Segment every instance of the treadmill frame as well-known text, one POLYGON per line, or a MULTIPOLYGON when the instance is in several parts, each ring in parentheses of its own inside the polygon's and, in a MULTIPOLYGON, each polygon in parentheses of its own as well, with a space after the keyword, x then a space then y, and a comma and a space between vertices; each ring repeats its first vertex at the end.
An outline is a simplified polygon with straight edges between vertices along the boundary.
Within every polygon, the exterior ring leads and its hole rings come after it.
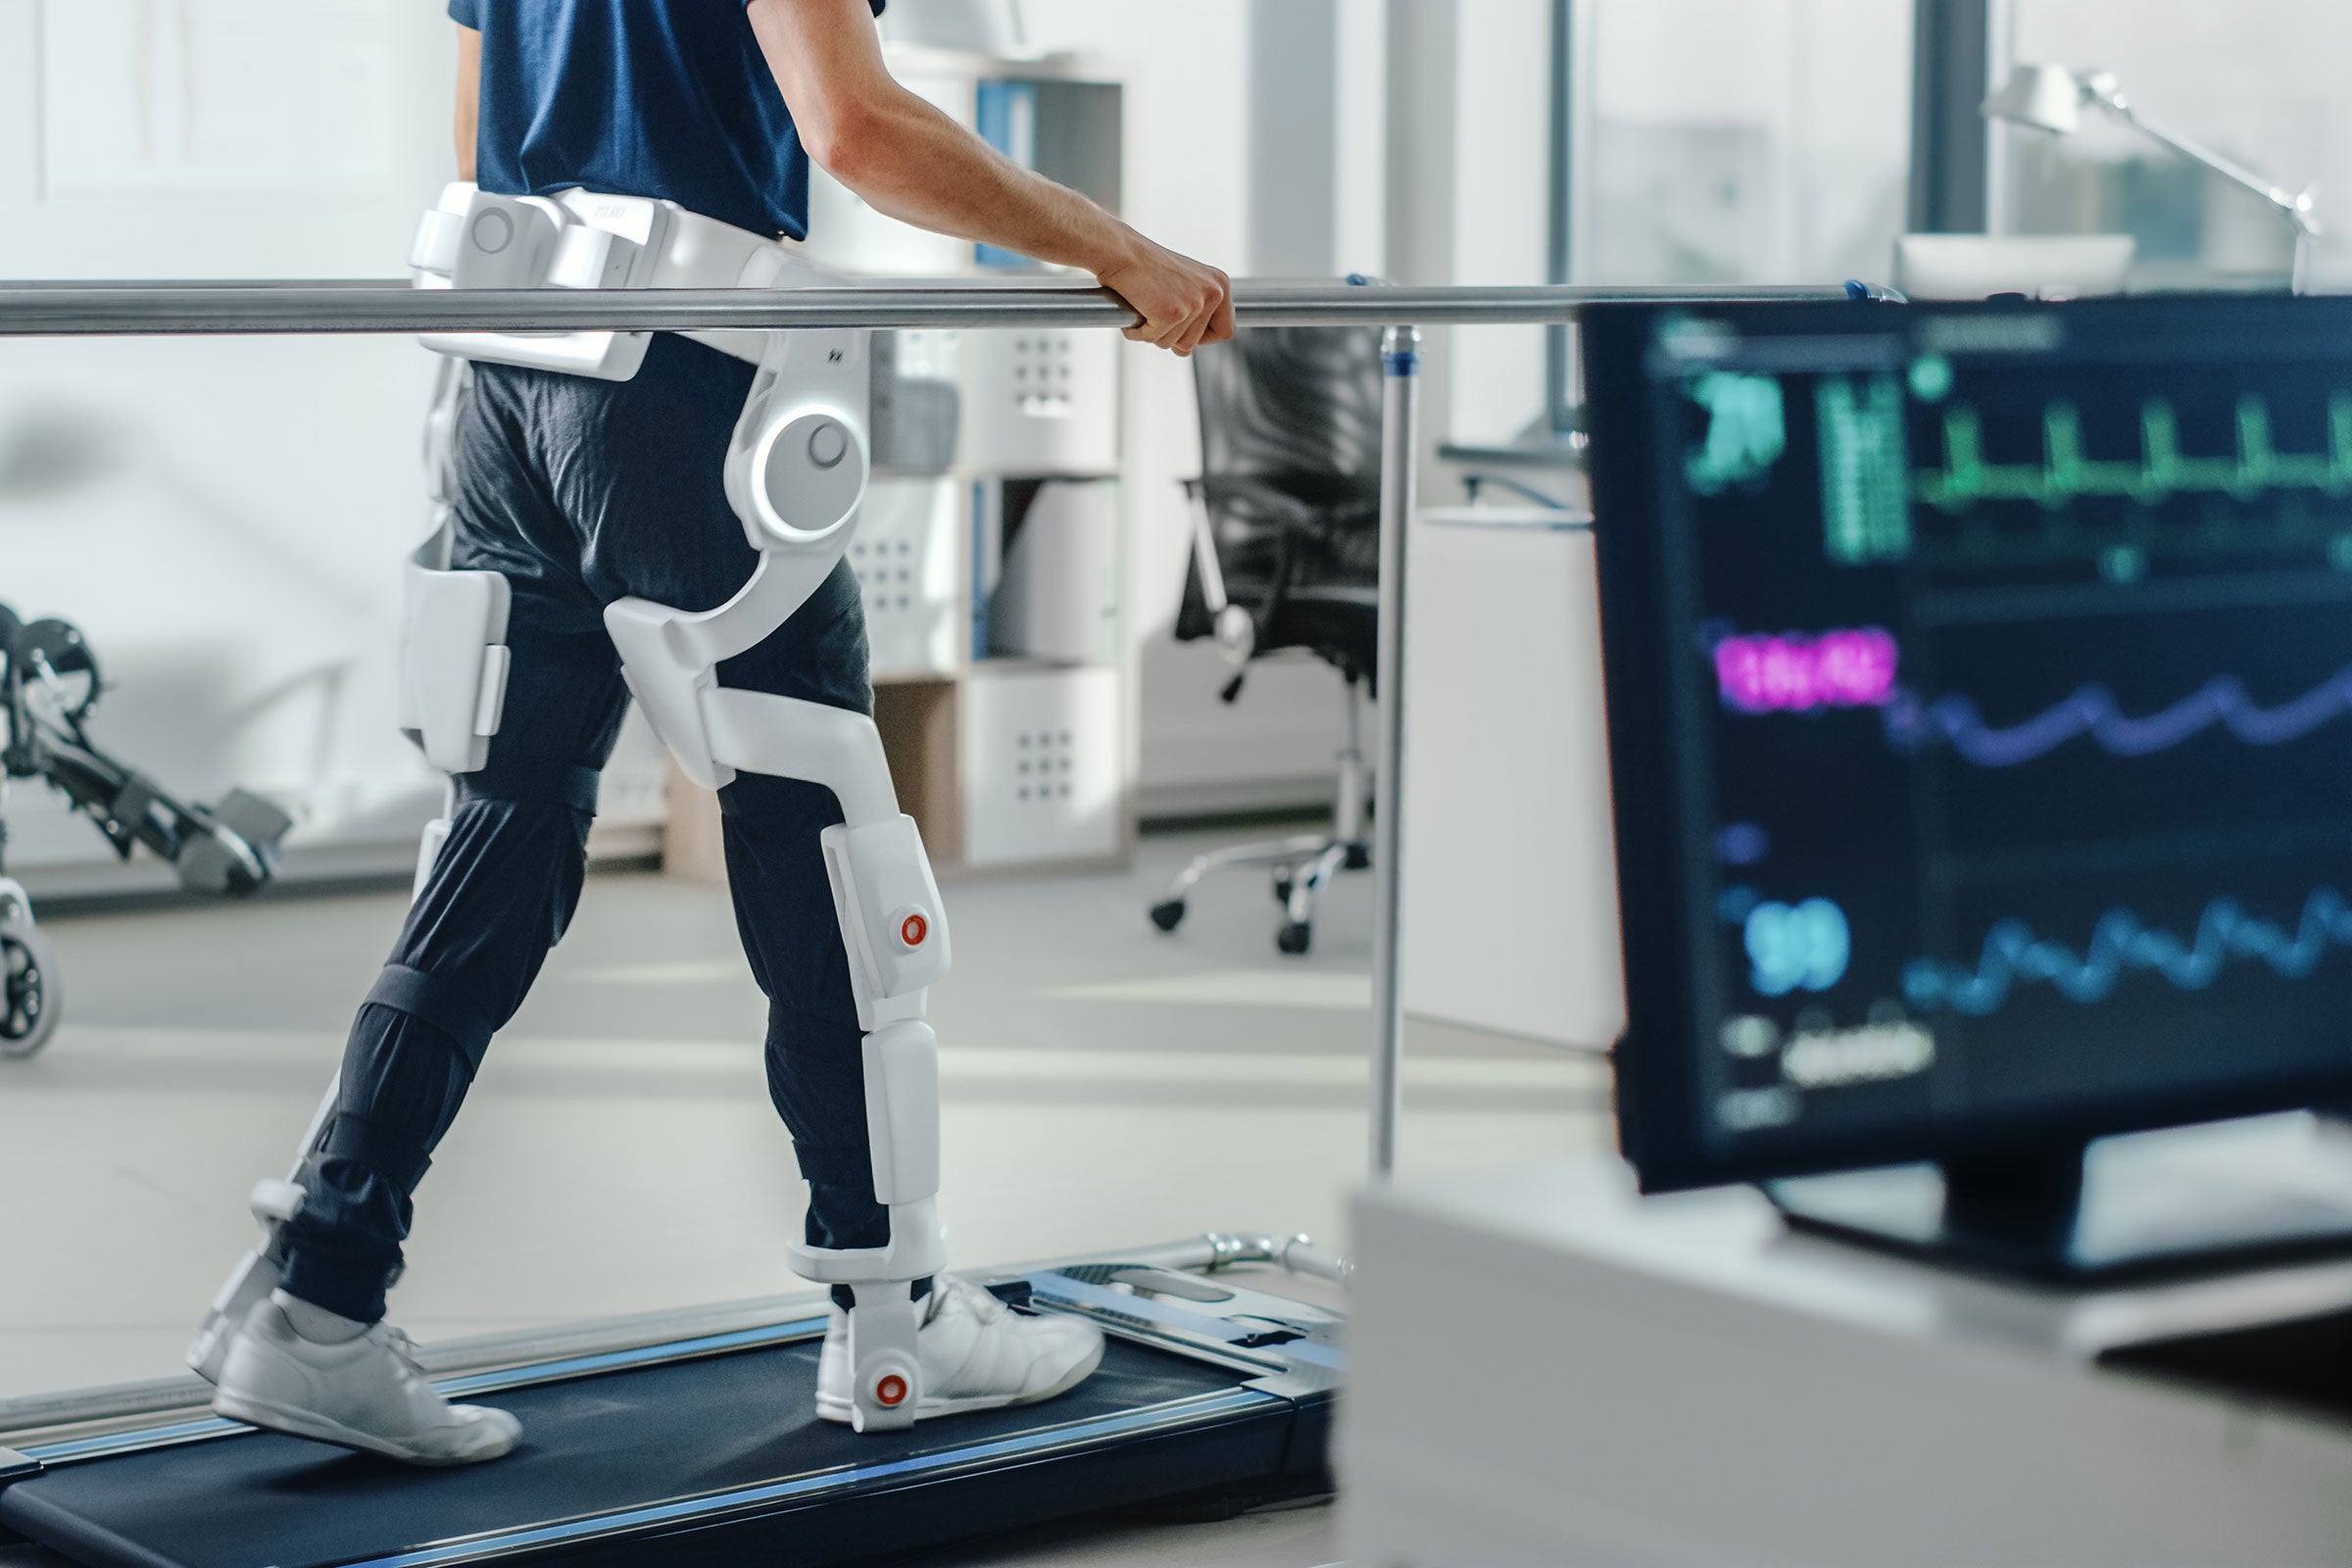
MULTIPOLYGON (((1276 1262, 1282 1247, 1259 1238, 1209 1237, 1196 1243, 1091 1255, 966 1276, 1019 1306, 1082 1316, 1115 1338, 1250 1377, 1230 1390, 1036 1427, 1016 1436, 855 1468, 823 1470, 412 1545, 350 1568, 436 1568, 550 1553, 593 1552, 693 1530, 839 1502, 1139 1440, 1209 1433, 1223 1426, 1287 1415, 1292 1424, 1279 1469, 1252 1479, 1311 1490, 1326 1472, 1331 1400, 1344 1370, 1338 1343, 1346 1319, 1336 1311, 1185 1270, 1186 1265, 1213 1273, 1237 1260, 1276 1262)), ((508 1336, 442 1348, 427 1361, 475 1362, 433 1382, 445 1396, 469 1397, 821 1339, 827 1328, 826 1298, 814 1293, 722 1309, 695 1309, 599 1325, 605 1345, 577 1326, 551 1336, 508 1336), (659 1326, 683 1320, 691 1331, 659 1336, 659 1326)), ((96 1393, 79 1402, 95 1412, 78 1435, 57 1422, 27 1437, 0 1424, 0 1438, 24 1444, 22 1450, 0 1447, 0 1489, 65 1468, 252 1433, 245 1425, 177 1407, 128 1416, 104 1414, 107 1401, 152 1403, 195 1379, 96 1393)), ((1345 1264, 1324 1254, 1300 1254, 1301 1272, 1344 1273, 1345 1264)))

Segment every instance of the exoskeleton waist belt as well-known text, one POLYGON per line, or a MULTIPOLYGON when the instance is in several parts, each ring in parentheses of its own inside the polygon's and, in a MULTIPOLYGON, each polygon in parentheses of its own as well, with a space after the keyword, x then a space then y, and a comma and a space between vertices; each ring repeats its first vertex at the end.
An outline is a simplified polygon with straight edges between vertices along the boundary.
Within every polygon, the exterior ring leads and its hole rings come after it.
MULTIPOLYGON (((409 261, 418 288, 762 288, 827 281, 822 272, 787 250, 781 242, 691 213, 674 202, 569 190, 553 197, 512 197, 489 193, 464 182, 450 184, 422 220, 409 261)), ((630 380, 642 363, 650 332, 427 334, 424 346, 455 358, 512 364, 612 380, 630 380)), ((767 334, 717 330, 682 334, 748 362, 760 363, 767 334)))

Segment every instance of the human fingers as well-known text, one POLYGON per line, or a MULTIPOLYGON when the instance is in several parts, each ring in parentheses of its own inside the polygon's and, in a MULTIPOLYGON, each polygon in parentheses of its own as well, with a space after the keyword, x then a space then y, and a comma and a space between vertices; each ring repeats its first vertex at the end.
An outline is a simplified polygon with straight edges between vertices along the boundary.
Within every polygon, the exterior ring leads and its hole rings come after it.
POLYGON ((1219 289, 1204 342, 1217 343, 1231 341, 1237 331, 1230 278, 1220 272, 1218 276, 1219 289))
POLYGON ((1157 330, 1153 340, 1154 346, 1174 352, 1182 352, 1191 326, 1191 315, 1177 311, 1172 311, 1155 323, 1157 330))
POLYGON ((1186 339, 1177 351, 1181 355, 1188 355, 1203 343, 1229 341, 1234 331, 1230 278, 1218 269, 1202 267, 1203 284, 1199 310, 1188 325, 1186 339))
POLYGON ((1204 340, 1213 328, 1224 294, 1222 283, 1223 275, 1210 269, 1195 267, 1191 270, 1195 275, 1187 279, 1189 298, 1181 329, 1169 347, 1181 357, 1187 356, 1204 340))
POLYGON ((1189 357, 1208 336, 1215 318, 1217 306, 1214 297, 1204 302, 1200 309, 1187 324, 1181 341, 1175 350, 1179 357, 1189 357))

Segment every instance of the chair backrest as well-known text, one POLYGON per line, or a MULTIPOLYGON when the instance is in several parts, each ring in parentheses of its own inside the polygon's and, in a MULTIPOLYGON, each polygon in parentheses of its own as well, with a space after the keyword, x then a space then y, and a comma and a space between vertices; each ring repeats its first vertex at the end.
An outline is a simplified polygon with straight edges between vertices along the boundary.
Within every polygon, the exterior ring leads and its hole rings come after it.
POLYGON ((1382 394, 1379 329, 1348 327, 1271 327, 1244 329, 1231 343, 1203 347, 1194 357, 1201 428, 1203 476, 1213 485, 1220 480, 1253 480, 1286 491, 1312 505, 1377 498, 1381 459, 1382 394))
MULTIPOLYGON (((1203 449, 1201 490, 1218 564, 1232 602, 1254 609, 1276 590, 1376 586, 1383 389, 1379 329, 1347 327, 1244 328, 1231 343, 1204 347, 1193 355, 1203 449)), ((1205 631, 1195 587, 1189 593, 1178 635, 1205 631)))

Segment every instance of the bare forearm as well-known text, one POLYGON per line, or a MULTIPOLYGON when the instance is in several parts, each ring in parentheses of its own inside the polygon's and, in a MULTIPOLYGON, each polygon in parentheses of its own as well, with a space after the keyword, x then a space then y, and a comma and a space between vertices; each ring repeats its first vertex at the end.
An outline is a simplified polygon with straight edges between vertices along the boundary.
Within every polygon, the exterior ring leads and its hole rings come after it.
POLYGON ((454 144, 460 179, 472 180, 476 175, 476 159, 481 39, 478 31, 461 25, 454 132, 454 144))
POLYGON ((1135 309, 1139 318, 1126 335, 1185 354, 1201 343, 1224 341, 1233 334, 1230 282, 1222 271, 1158 246, 1078 194, 1009 163, 974 134, 895 81, 887 68, 867 0, 751 0, 746 12, 810 157, 876 209, 909 223, 1092 272, 1135 309))
POLYGON ((1081 195, 1010 162, 923 99, 902 89, 871 106, 831 149, 830 172, 875 210, 919 227, 972 239, 1043 261, 1099 273, 1112 270, 1138 247, 1139 235, 1081 195))

